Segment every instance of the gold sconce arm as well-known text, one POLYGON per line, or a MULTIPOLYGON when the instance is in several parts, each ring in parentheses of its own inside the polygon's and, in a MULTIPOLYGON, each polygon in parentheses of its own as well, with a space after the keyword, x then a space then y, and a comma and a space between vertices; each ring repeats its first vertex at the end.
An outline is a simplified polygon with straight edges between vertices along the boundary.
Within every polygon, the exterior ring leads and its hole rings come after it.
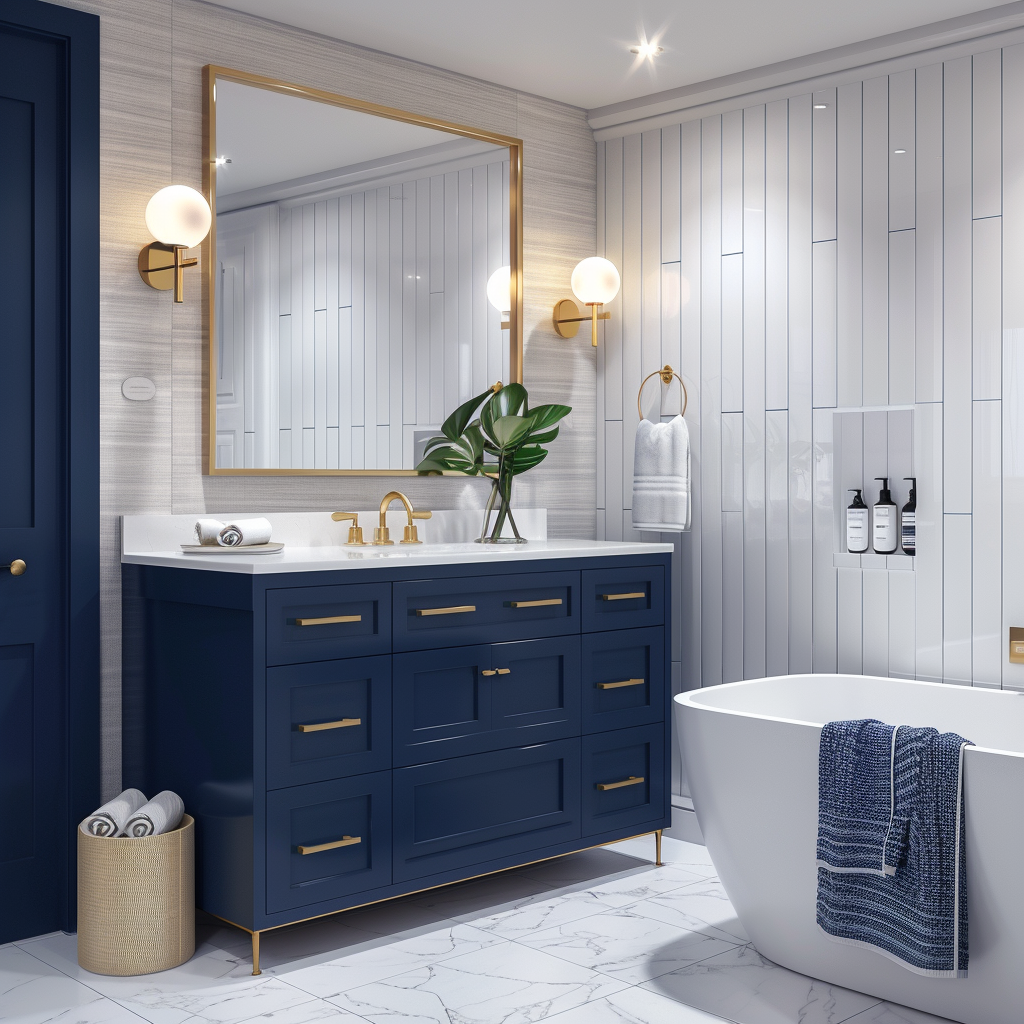
POLYGON ((563 299, 558 302, 554 308, 553 322, 556 333, 563 338, 573 338, 578 332, 580 323, 590 321, 592 326, 592 346, 597 348, 597 320, 609 320, 611 316, 610 312, 599 312, 600 303, 587 303, 592 312, 587 316, 580 315, 580 309, 572 299, 563 299))
POLYGON ((151 287, 158 290, 174 290, 174 302, 179 303, 184 302, 184 270, 198 265, 198 257, 186 258, 187 247, 153 242, 143 248, 140 252, 138 262, 140 276, 151 287))

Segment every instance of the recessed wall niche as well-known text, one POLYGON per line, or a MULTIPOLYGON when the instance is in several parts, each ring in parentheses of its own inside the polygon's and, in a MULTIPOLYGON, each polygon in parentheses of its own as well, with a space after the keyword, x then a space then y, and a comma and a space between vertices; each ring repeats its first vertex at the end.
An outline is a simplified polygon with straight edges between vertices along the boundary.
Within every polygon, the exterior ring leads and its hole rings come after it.
POLYGON ((865 505, 872 506, 878 501, 881 484, 877 477, 888 477, 892 499, 901 511, 908 500, 911 482, 905 478, 914 476, 913 410, 873 410, 836 412, 834 416, 834 439, 833 510, 835 521, 834 535, 837 539, 835 565, 840 566, 867 565, 877 559, 879 564, 895 559, 906 560, 901 567, 913 568, 913 559, 899 548, 893 556, 876 555, 870 551, 862 555, 847 553, 845 512, 853 498, 852 488, 861 488, 865 505))

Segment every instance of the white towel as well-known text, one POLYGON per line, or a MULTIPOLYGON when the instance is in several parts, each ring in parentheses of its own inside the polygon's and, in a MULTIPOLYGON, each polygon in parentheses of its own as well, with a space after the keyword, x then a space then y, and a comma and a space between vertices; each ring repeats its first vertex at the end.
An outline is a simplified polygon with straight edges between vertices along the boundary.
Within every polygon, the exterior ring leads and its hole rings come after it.
POLYGON ((643 418, 637 429, 635 444, 632 521, 634 529, 658 532, 688 532, 691 524, 690 478, 690 450, 688 428, 682 416, 677 416, 667 423, 655 423, 643 418))
POLYGON ((138 808, 128 820, 122 834, 132 838, 163 834, 176 828, 180 822, 184 812, 183 801, 174 791, 162 791, 151 800, 138 808))
POLYGON ((214 546, 218 545, 220 532, 224 529, 224 525, 221 521, 210 518, 200 518, 195 525, 195 534, 197 543, 201 545, 207 545, 214 546))
POLYGON ((121 835, 131 815, 146 803, 146 796, 137 789, 129 788, 96 810, 83 821, 80 826, 83 832, 98 837, 113 837, 121 835))
POLYGON ((264 518, 253 518, 255 519, 237 520, 226 524, 219 534, 218 543, 222 546, 247 546, 267 543, 271 540, 272 527, 270 521, 264 518))

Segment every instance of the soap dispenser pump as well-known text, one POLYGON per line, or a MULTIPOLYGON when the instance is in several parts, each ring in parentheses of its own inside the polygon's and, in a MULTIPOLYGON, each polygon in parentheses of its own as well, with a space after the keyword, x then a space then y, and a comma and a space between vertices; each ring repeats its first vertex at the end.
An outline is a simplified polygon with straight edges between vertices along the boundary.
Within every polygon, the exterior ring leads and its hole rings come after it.
POLYGON ((887 477, 874 478, 882 482, 879 499, 875 504, 873 514, 872 545, 876 554, 894 554, 897 549, 897 525, 898 507, 892 500, 887 477))
POLYGON ((901 545, 905 554, 912 556, 916 555, 916 477, 903 478, 912 482, 909 493, 909 499, 902 509, 901 526, 901 545))
POLYGON ((847 510, 846 529, 847 551, 851 553, 862 553, 867 550, 869 533, 868 524, 868 509, 862 498, 861 489, 851 489, 855 495, 847 510))

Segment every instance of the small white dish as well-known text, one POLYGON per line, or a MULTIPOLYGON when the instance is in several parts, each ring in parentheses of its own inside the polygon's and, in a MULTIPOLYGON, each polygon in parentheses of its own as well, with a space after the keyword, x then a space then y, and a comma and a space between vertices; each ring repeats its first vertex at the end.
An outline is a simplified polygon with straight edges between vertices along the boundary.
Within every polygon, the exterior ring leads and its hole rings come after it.
POLYGON ((283 542, 269 542, 264 544, 227 546, 214 545, 180 544, 183 553, 196 554, 232 554, 236 555, 274 553, 281 551, 285 546, 283 542))

